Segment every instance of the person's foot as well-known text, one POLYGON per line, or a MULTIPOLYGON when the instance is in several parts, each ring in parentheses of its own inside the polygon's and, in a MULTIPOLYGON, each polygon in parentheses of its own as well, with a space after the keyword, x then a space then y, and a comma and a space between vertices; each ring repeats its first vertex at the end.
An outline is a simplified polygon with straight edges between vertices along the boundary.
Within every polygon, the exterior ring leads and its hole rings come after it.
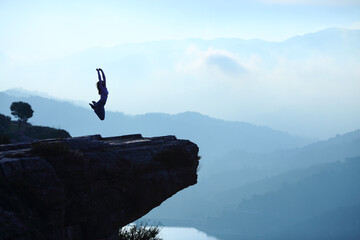
POLYGON ((92 107, 91 108, 95 110, 96 108, 96 106, 90 103, 88 104, 92 107))

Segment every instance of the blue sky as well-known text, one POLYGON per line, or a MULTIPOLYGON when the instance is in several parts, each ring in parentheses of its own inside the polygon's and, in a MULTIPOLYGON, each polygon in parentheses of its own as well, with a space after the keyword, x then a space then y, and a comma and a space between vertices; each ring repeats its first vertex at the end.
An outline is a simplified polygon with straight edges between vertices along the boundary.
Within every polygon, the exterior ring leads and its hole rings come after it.
POLYGON ((192 38, 212 39, 221 37, 250 39, 255 38, 276 41, 281 41, 292 36, 313 32, 330 27, 360 28, 360 1, 350 0, 271 0, 237 1, 206 0, 190 1, 157 0, 153 1, 140 0, 128 1, 96 1, 92 0, 68 1, 41 1, 37 0, 29 1, 22 0, 8 1, 1 0, 0 5, 0 26, 1 30, 0 51, 14 58, 34 60, 64 55, 83 49, 96 46, 112 46, 127 42, 141 42, 155 40, 192 38))

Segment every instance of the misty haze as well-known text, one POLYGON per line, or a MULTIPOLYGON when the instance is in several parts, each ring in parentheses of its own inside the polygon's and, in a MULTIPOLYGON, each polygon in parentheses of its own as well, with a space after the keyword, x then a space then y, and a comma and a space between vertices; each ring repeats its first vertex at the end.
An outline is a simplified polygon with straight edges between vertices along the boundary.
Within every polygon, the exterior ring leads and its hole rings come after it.
MULTIPOLYGON (((212 0, 177 3, 171 1, 151 4, 146 2, 122 3, 107 0, 101 5, 97 3, 43 3, 39 1, 33 6, 28 3, 0 3, 0 26, 4 29, 0 42, 0 182, 0 220, 9 218, 9 200, 1 186, 5 185, 9 159, 19 153, 7 153, 21 142, 32 143, 49 137, 34 137, 36 132, 59 139, 72 138, 99 134, 104 138, 120 136, 165 137, 172 135, 196 144, 201 158, 197 170, 197 183, 174 194, 145 215, 130 222, 148 221, 161 224, 163 230, 160 235, 164 240, 191 239, 217 240, 258 239, 360 239, 360 4, 356 1, 277 1, 221 2, 212 0), (99 120, 88 103, 99 100, 96 70, 100 66, 106 74, 106 85, 109 93, 105 108, 106 116, 103 122, 99 120), (34 114, 23 122, 9 109, 13 102, 28 102, 34 114)), ((0 229, 0 240, 29 238, 10 238, 5 223, 0 229)), ((168 156, 177 160, 184 155, 168 156)), ((154 199, 136 199, 150 202, 154 199)), ((172 177, 177 173, 166 172, 172 177)), ((78 231, 73 225, 71 231, 78 231)))

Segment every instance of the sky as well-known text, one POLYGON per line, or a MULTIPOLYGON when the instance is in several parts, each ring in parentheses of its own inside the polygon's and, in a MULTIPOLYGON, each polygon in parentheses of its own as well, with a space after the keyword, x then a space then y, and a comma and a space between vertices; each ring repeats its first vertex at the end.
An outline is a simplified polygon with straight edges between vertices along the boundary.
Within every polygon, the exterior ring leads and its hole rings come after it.
POLYGON ((151 1, 141 0, 127 1, 107 0, 103 1, 89 0, 81 0, 75 1, 69 0, 57 1, 35 0, 30 1, 22 0, 7 1, 0 0, 0 27, 1 31, 0 46, 0 52, 17 59, 32 60, 45 59, 70 54, 77 51, 91 47, 104 46, 113 46, 128 42, 141 42, 157 40, 195 38, 210 39, 221 37, 251 39, 255 38, 274 41, 282 41, 290 37, 316 31, 330 27, 360 28, 360 1, 356 0, 259 0, 251 1, 227 0, 186 0, 182 1, 166 0, 157 0, 151 1))
MULTIPOLYGON (((89 80, 96 81, 95 68, 100 65, 73 61, 71 67, 60 61, 88 50, 100 51, 130 43, 143 43, 166 40, 201 39, 260 39, 268 41, 282 42, 291 37, 311 33, 330 28, 360 29, 360 0, 256 0, 252 1, 190 0, 179 1, 169 0, 137 0, 129 1, 107 0, 102 1, 88 0, 69 1, 21 0, 8 1, 0 0, 0 65, 0 92, 13 87, 42 92, 58 98, 85 102, 98 98, 94 84, 88 84, 89 80)), ((229 49, 210 46, 204 49, 200 46, 189 45, 184 52, 170 53, 179 57, 168 65, 166 53, 153 53, 165 67, 146 72, 152 64, 151 56, 141 55, 144 59, 126 58, 126 51, 120 67, 103 59, 105 70, 111 84, 107 109, 132 114, 140 114, 150 112, 162 112, 174 114, 186 111, 195 111, 221 119, 248 122, 290 132, 296 135, 323 139, 360 128, 360 96, 357 90, 360 86, 360 61, 355 52, 348 58, 316 52, 306 59, 292 59, 287 56, 277 56, 268 64, 264 55, 258 54, 247 56, 229 49)))

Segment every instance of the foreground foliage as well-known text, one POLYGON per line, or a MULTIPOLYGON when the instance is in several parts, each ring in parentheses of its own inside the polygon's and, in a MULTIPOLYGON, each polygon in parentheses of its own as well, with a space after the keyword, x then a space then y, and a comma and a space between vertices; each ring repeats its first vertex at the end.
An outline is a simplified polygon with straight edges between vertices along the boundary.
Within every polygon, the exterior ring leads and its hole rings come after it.
POLYGON ((60 129, 55 129, 50 127, 34 126, 29 123, 23 122, 19 127, 19 123, 11 120, 11 118, 0 113, 0 144, 5 144, 21 142, 29 142, 33 141, 54 138, 67 138, 71 137, 67 131, 60 129))
POLYGON ((135 224, 121 228, 119 231, 119 236, 118 240, 162 240, 162 238, 158 237, 158 236, 160 232, 160 227, 156 226, 150 226, 149 227, 147 223, 140 223, 139 225, 135 224))

